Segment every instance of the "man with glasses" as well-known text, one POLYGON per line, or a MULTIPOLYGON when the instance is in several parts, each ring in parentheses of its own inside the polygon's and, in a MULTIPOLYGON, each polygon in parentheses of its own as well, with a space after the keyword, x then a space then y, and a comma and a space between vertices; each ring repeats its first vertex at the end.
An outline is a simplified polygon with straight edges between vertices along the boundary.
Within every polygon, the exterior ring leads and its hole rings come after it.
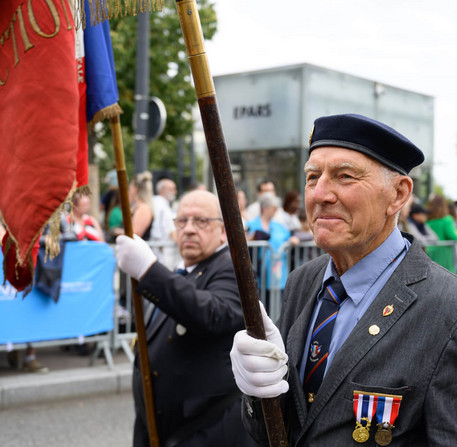
MULTIPOLYGON (((176 272, 172 272, 159 262, 146 242, 139 238, 118 237, 116 241, 116 255, 119 267, 129 275, 139 281, 137 291, 155 305, 155 310, 146 319, 146 332, 157 426, 161 445, 172 446, 247 446, 254 445, 242 427, 240 402, 241 394, 236 387, 231 369, 229 354, 234 334, 245 326, 233 266, 226 241, 226 235, 217 197, 208 191, 197 190, 184 195, 181 200, 174 221, 177 233, 177 244, 183 261, 176 272)), ((149 446, 143 392, 137 352, 133 376, 133 388, 136 416, 134 431, 134 446, 149 446)))

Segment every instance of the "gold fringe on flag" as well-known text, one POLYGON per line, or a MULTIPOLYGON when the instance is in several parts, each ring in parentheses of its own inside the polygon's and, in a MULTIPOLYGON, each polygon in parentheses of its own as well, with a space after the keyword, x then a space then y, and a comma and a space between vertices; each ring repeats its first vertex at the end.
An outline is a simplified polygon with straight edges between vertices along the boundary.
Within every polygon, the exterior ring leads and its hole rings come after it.
MULTIPOLYGON (((61 215, 65 212, 67 207, 72 205, 72 198, 77 190, 75 181, 64 202, 59 205, 52 215, 36 235, 28 249, 22 265, 20 262, 20 256, 17 241, 11 233, 5 220, 2 218, 3 225, 8 232, 8 237, 5 243, 4 252, 3 268, 4 276, 4 285, 7 277, 7 265, 6 263, 9 250, 16 250, 16 263, 14 267, 14 272, 17 280, 19 277, 19 267, 30 272, 31 281, 30 286, 34 283, 34 267, 31 252, 36 240, 41 236, 45 227, 48 226, 49 231, 45 237, 45 245, 46 249, 45 256, 45 261, 48 257, 52 259, 60 253, 60 227, 61 215)), ((24 291, 23 298, 31 291, 31 287, 27 287, 24 291)))
POLYGON ((89 123, 89 131, 93 131, 95 124, 104 120, 113 118, 123 113, 122 109, 117 102, 96 112, 92 119, 89 123))
MULTIPOLYGON (((59 205, 43 228, 45 228, 48 224, 49 231, 47 235, 45 235, 45 245, 46 249, 45 256, 45 262, 48 257, 52 259, 57 256, 60 252, 60 229, 61 217, 68 207, 72 208, 72 199, 74 194, 81 189, 81 188, 76 189, 76 181, 63 203, 59 205)), ((82 188, 88 188, 88 186, 83 186, 82 188)))
MULTIPOLYGON (((89 3, 91 22, 93 26, 109 19, 128 16, 135 16, 139 13, 156 10, 161 12, 163 9, 164 0, 88 0, 89 3)), ((86 19, 86 14, 84 0, 76 0, 76 12, 75 17, 79 17, 83 27, 85 27, 86 19)))

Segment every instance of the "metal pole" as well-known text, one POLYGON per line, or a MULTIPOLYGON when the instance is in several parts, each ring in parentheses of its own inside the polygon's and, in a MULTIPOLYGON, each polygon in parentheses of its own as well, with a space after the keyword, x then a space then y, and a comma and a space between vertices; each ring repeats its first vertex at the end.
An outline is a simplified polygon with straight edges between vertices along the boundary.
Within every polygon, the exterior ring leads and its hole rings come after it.
MULTIPOLYGON (((147 346, 146 334, 144 322, 144 314, 142 298, 136 291, 137 283, 135 279, 131 278, 131 284, 137 334, 138 338, 138 348, 145 404, 149 443, 149 447, 159 447, 159 440, 155 416, 152 385, 147 346)), ((126 169, 123 142, 119 115, 110 119, 110 123, 115 154, 117 172, 123 219, 124 230, 126 235, 133 238, 133 231, 131 218, 126 169)))
POLYGON ((136 67, 135 92, 134 98, 135 102, 134 129, 134 168, 135 174, 149 169, 149 160, 147 134, 149 117, 148 109, 149 97, 149 52, 150 16, 148 12, 138 13, 137 23, 138 27, 137 40, 136 67))

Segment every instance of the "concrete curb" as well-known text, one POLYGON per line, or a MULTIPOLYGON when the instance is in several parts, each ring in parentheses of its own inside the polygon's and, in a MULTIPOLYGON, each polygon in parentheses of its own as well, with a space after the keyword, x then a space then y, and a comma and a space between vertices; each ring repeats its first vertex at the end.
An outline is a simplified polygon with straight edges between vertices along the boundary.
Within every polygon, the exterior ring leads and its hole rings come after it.
POLYGON ((126 392, 131 390, 132 365, 128 363, 116 365, 111 370, 106 366, 96 366, 51 372, 47 374, 28 374, 0 379, 0 410, 27 405, 81 397, 85 396, 126 392))

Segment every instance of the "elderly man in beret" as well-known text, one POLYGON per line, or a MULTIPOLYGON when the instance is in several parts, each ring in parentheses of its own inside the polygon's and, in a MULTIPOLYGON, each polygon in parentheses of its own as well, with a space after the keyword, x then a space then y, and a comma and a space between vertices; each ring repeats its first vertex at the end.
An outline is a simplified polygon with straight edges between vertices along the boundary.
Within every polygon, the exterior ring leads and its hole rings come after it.
POLYGON ((316 244, 328 253, 291 272, 286 285, 281 315, 275 327, 262 308, 267 340, 255 340, 242 331, 236 334, 231 352, 232 366, 237 384, 243 392, 243 420, 251 435, 262 445, 268 445, 259 399, 280 396, 290 445, 312 447, 379 446, 457 446, 457 333, 457 277, 431 261, 411 235, 399 231, 397 224, 398 213, 411 195, 413 186, 409 171, 424 160, 422 152, 406 138, 388 126, 360 115, 336 115, 317 119, 310 140, 309 159, 306 165, 305 205, 316 244))

